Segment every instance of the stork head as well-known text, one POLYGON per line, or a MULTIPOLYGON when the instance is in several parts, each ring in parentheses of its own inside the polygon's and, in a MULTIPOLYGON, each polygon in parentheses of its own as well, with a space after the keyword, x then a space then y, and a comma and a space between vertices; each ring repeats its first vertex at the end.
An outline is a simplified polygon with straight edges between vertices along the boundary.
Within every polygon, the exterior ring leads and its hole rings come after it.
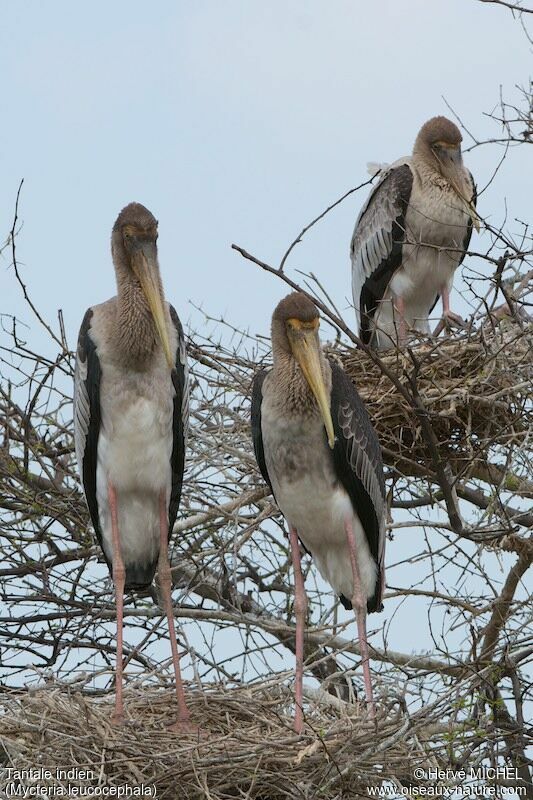
POLYGON ((130 279, 138 283, 145 297, 170 369, 174 367, 170 346, 169 336, 164 308, 164 299, 158 264, 157 253, 158 222, 149 210, 141 204, 133 202, 122 209, 114 225, 112 235, 112 253, 116 268, 124 270, 130 279))
POLYGON ((314 396, 323 419, 329 445, 333 449, 335 439, 330 407, 330 399, 327 394, 322 367, 321 346, 318 333, 319 325, 319 316, 317 308, 307 296, 300 292, 293 292, 283 299, 274 310, 272 321, 272 340, 274 360, 277 354, 282 352, 293 357, 297 362, 314 396))
POLYGON ((476 230, 480 229, 479 219, 472 201, 472 188, 463 165, 461 148, 462 136, 459 129, 452 121, 442 116, 437 116, 427 121, 419 131, 413 150, 413 155, 420 157, 447 180, 463 203, 465 211, 471 218, 476 230))
POLYGON ((420 130, 416 139, 413 152, 422 155, 433 164, 436 169, 448 179, 455 180, 459 171, 462 167, 462 157, 461 148, 462 136, 458 127, 450 120, 443 116, 436 116, 427 121, 420 130))

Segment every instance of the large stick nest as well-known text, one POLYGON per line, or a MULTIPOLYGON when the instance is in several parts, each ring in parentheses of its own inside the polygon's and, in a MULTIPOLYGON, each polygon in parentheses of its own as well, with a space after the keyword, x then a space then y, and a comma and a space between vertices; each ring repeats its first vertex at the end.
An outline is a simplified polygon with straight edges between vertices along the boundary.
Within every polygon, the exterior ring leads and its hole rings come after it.
MULTIPOLYGON (((410 393, 412 385, 409 378, 416 378, 416 389, 425 408, 439 444, 440 456, 453 465, 456 475, 490 460, 490 450, 499 445, 509 447, 522 444, 528 434, 528 404, 531 398, 533 327, 515 324, 508 320, 494 329, 485 327, 475 332, 436 342, 420 343, 404 352, 389 351, 381 359, 410 393)), ((420 419, 406 399, 364 352, 350 349, 341 356, 343 364, 367 405, 381 442, 385 463, 403 475, 417 476, 427 472, 428 453, 420 419)))
MULTIPOLYGON (((175 734, 165 728, 173 719, 176 698, 172 691, 148 689, 126 692, 127 714, 136 722, 119 729, 110 726, 111 703, 60 688, 4 695, 0 742, 0 759, 6 767, 19 770, 42 767, 51 771, 53 777, 36 783, 52 785, 155 787, 158 798, 209 798, 215 800, 234 797, 267 800, 286 800, 290 798, 345 798, 367 797, 367 786, 379 786, 383 780, 399 781, 409 779, 415 767, 429 768, 429 762, 403 711, 397 709, 377 718, 377 730, 360 706, 344 704, 341 711, 332 704, 316 705, 307 718, 306 736, 298 737, 292 732, 291 693, 279 679, 235 690, 216 687, 189 694, 188 701, 195 724, 199 726, 200 733, 175 734), (63 777, 57 770, 86 770, 85 777, 63 777)), ((0 778, 0 792, 11 781, 0 778)), ((28 778, 21 779, 22 786, 33 785, 28 778)))

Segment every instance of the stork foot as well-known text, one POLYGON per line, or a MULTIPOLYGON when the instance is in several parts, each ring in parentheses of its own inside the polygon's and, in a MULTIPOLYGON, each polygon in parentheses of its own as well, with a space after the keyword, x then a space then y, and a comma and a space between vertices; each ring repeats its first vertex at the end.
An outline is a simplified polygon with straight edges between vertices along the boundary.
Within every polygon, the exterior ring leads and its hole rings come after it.
POLYGON ((454 327, 462 329, 466 329, 467 325, 466 321, 458 314, 449 310, 445 312, 433 332, 433 336, 437 337, 444 329, 449 330, 454 327))
POLYGON ((458 314, 449 310, 445 315, 445 319, 449 324, 459 326, 457 327, 466 328, 468 323, 458 314))
POLYGON ((188 719, 177 719, 176 721, 166 726, 166 728, 169 732, 183 735, 199 737, 200 733, 200 727, 192 722, 188 719))
POLYGON ((114 711, 110 718, 110 722, 112 727, 121 728, 127 725, 127 722, 123 713, 118 712, 114 711))

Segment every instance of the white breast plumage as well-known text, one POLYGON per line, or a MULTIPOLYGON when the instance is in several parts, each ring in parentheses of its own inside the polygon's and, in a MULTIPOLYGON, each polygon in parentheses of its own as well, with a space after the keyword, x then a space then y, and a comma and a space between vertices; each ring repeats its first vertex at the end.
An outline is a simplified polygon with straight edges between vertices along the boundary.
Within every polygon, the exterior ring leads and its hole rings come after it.
POLYGON ((297 416, 292 423, 290 417, 281 418, 264 398, 262 411, 264 448, 266 464, 278 505, 291 526, 297 529, 300 539, 312 555, 321 575, 332 587, 337 594, 350 598, 353 593, 353 580, 344 527, 345 516, 350 515, 359 550, 361 580, 366 597, 371 597, 375 589, 377 570, 362 525, 347 493, 337 481, 330 451, 325 440, 323 422, 318 414, 303 421, 297 416))
MULTIPOLYGON (((155 492, 167 486, 170 479, 170 458, 172 450, 172 409, 169 403, 137 397, 128 405, 121 403, 122 408, 117 409, 115 414, 110 411, 109 416, 112 420, 113 437, 106 450, 108 476, 117 488, 130 491, 151 489, 155 492)), ((101 436, 106 439, 106 419, 107 415, 104 410, 101 436)))

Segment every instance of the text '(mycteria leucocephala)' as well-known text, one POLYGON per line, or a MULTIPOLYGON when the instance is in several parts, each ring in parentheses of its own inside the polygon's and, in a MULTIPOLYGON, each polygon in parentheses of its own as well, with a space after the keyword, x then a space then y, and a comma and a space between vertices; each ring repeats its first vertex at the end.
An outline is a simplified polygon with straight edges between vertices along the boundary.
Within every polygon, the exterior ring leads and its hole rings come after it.
POLYGON ((461 264, 469 245, 473 226, 479 229, 479 219, 476 213, 476 188, 471 174, 463 163, 461 148, 462 135, 456 125, 445 117, 439 116, 426 121, 418 133, 411 156, 402 158, 383 170, 357 220, 351 242, 352 282, 353 299, 361 339, 377 349, 386 349, 397 345, 404 346, 409 329, 430 334, 428 317, 441 296, 443 309, 442 318, 434 332, 436 336, 448 322, 464 325, 460 317, 450 310, 450 294, 456 269, 461 264))
POLYGON ((288 524, 295 579, 296 651, 295 730, 300 734, 303 724, 303 637, 307 603, 300 561, 299 539, 314 559, 321 574, 339 595, 344 606, 355 610, 364 675, 366 698, 371 716, 375 714, 366 630, 366 612, 380 611, 384 579, 385 520, 385 490, 380 446, 366 409, 351 381, 339 365, 324 356, 319 339, 319 316, 316 306, 305 294, 294 292, 280 302, 272 317, 272 368, 258 373, 254 380, 252 399, 252 432, 255 453, 260 470, 288 524))
POLYGON ((92 523, 115 585, 117 618, 116 702, 112 722, 122 724, 124 720, 122 685, 123 655, 123 595, 126 590, 146 591, 151 585, 157 568, 169 628, 179 715, 174 729, 184 729, 189 720, 180 670, 171 596, 171 574, 168 557, 168 542, 178 511, 182 487, 188 419, 188 381, 184 335, 176 311, 164 298, 157 257, 157 221, 147 208, 132 202, 120 212, 112 231, 112 255, 116 273, 117 295, 106 302, 88 309, 81 325, 77 350, 74 399, 75 444, 77 459, 92 523))

